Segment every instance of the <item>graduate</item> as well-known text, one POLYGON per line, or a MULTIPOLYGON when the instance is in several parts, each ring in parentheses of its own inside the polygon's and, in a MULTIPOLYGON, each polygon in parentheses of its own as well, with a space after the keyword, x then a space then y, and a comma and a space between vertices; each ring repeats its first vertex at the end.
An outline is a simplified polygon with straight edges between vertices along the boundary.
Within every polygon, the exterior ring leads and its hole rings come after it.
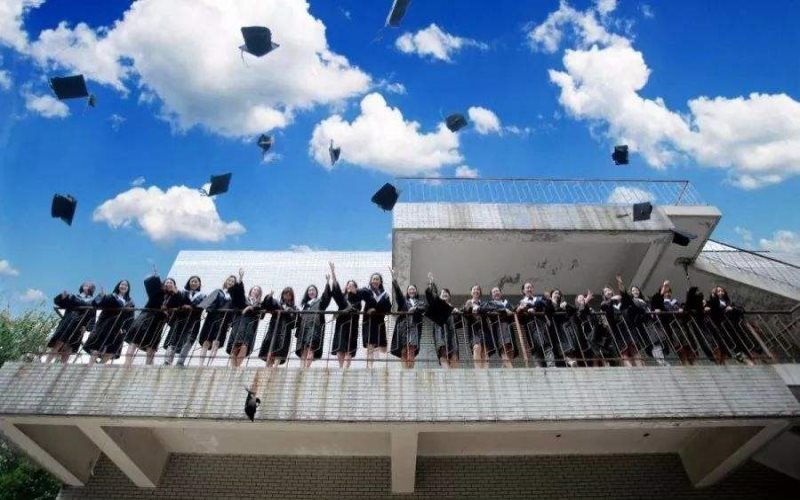
POLYGON ((681 321, 684 311, 681 305, 673 295, 670 280, 665 280, 657 292, 653 294, 650 301, 653 312, 657 313, 655 322, 664 330, 668 338, 668 342, 672 343, 682 364, 693 365, 696 358, 696 345, 692 338, 684 330, 681 321))
POLYGON ((376 348, 385 353, 387 346, 385 315, 391 311, 392 304, 388 294, 384 288, 382 275, 378 273, 373 273, 370 278, 369 287, 360 289, 359 293, 364 303, 364 314, 362 326, 362 346, 367 349, 367 367, 372 368, 374 361, 374 352, 376 348))
POLYGON ((440 293, 435 284, 433 274, 429 272, 428 277, 429 283, 425 293, 428 306, 425 315, 434 322, 434 342, 440 367, 447 368, 457 368, 459 361, 459 345, 456 327, 456 317, 460 317, 460 311, 450 304, 451 294, 448 288, 442 288, 440 293))
POLYGON ((331 349, 331 353, 337 356, 340 368, 349 368, 352 360, 357 351, 358 340, 359 318, 363 300, 357 284, 354 280, 348 280, 342 292, 335 273, 335 266, 333 262, 329 262, 332 282, 331 286, 333 299, 337 305, 339 313, 336 317, 331 349))
POLYGON ((302 359, 304 368, 309 368, 314 359, 320 359, 322 354, 325 330, 325 313, 331 300, 330 274, 326 274, 324 291, 320 297, 317 286, 311 284, 306 290, 301 301, 300 310, 310 313, 298 315, 298 324, 295 334, 297 340, 295 354, 302 359))
POLYGON ((589 306, 593 296, 591 290, 587 290, 586 294, 577 294, 573 308, 567 308, 567 315, 572 323, 580 355, 583 359, 584 364, 590 366, 609 366, 609 362, 605 359, 614 356, 613 341, 607 328, 599 322, 594 310, 589 306))
POLYGON ((297 325, 298 320, 296 312, 298 308, 295 304, 295 297, 294 290, 290 287, 286 287, 281 291, 280 300, 275 300, 271 291, 263 300, 262 307, 266 312, 270 312, 272 316, 266 333, 263 339, 259 352, 259 358, 265 361, 267 367, 273 367, 277 363, 282 364, 286 362, 291 344, 292 331, 297 325))
POLYGON ((96 314, 95 310, 91 307, 95 292, 95 284, 89 281, 82 283, 77 294, 71 294, 65 290, 54 298, 54 304, 65 311, 47 345, 50 349, 45 362, 50 363, 57 357, 65 364, 68 360, 69 356, 77 352, 82 342, 84 333, 92 328, 96 314))
POLYGON ((471 296, 465 303, 463 308, 465 325, 470 335, 473 352, 473 360, 476 368, 488 368, 488 358, 496 352, 495 342, 485 314, 487 308, 487 304, 482 298, 482 291, 480 285, 476 284, 471 287, 471 296))
POLYGON ((555 356, 548 328, 549 321, 545 315, 547 297, 534 295, 534 288, 532 282, 526 282, 521 286, 522 296, 517 306, 516 311, 528 344, 529 354, 540 363, 543 359, 546 367, 555 367, 555 356))
POLYGON ((198 340, 200 347, 200 352, 199 356, 201 364, 212 364, 220 346, 225 344, 228 330, 233 319, 237 315, 232 310, 230 290, 236 283, 237 279, 235 275, 229 275, 220 288, 213 291, 202 300, 198 307, 205 311, 205 318, 199 331, 198 340), (206 356, 210 349, 210 354, 206 363, 206 356))
MULTIPOLYGON (((600 306, 610 326, 613 337, 622 362, 623 366, 645 366, 640 355, 638 345, 638 324, 647 311, 634 302, 632 293, 625 288, 622 277, 618 275, 616 277, 617 291, 615 295, 610 287, 604 287, 603 292, 603 301, 600 306)), ((631 287, 635 289, 641 295, 637 287, 631 287)))
POLYGON ((144 284, 148 299, 144 309, 138 315, 125 336, 125 341, 129 344, 126 352, 125 367, 132 366, 137 349, 146 350, 146 365, 152 365, 161 339, 162 332, 168 321, 174 313, 174 309, 182 305, 183 300, 178 292, 177 285, 174 279, 168 278, 162 282, 154 268, 154 274, 144 280, 144 284))
POLYGON ((178 367, 184 365, 198 336, 203 309, 199 307, 206 295, 201 292, 202 284, 200 276, 191 276, 179 293, 181 297, 181 305, 170 320, 170 330, 164 344, 166 351, 164 365, 172 365, 175 353, 179 353, 178 367))
POLYGON ((398 312, 404 312, 409 314, 401 314, 396 317, 390 352, 394 356, 400 358, 403 368, 413 368, 416 356, 418 355, 423 323, 424 314, 427 308, 426 304, 419 296, 416 286, 410 283, 404 295, 396 279, 396 274, 394 269, 390 267, 393 289, 398 312))
POLYGON ((258 324, 263 315, 262 301, 263 295, 262 289, 259 285, 252 286, 245 296, 245 287, 243 282, 244 270, 240 268, 238 281, 230 288, 231 308, 240 311, 231 322, 231 331, 226 348, 232 367, 239 367, 247 356, 253 351, 255 342, 258 324))
POLYGON ((133 322, 135 305, 130 296, 130 285, 128 280, 120 280, 109 295, 101 291, 92 302, 92 306, 100 310, 99 316, 92 331, 84 345, 84 350, 92 356, 92 361, 106 363, 120 356, 124 335, 133 322))
POLYGON ((758 343, 753 340, 742 325, 744 309, 733 304, 726 290, 720 286, 714 286, 711 291, 708 301, 704 309, 711 320, 712 325, 716 328, 733 357, 740 363, 750 365, 754 364, 748 353, 747 345, 755 349, 758 343))
POLYGON ((569 317, 569 307, 563 299, 561 290, 554 289, 549 292, 549 297, 543 299, 545 314, 548 321, 547 328, 550 338, 550 342, 553 347, 554 356, 560 359, 558 364, 572 367, 577 366, 577 358, 579 354, 579 350, 575 331, 572 327, 572 323, 569 317))
POLYGON ((513 368, 512 363, 518 352, 512 324, 514 320, 514 311, 507 299, 503 298, 501 289, 498 287, 493 287, 491 291, 491 298, 486 304, 485 310, 493 314, 487 315, 487 322, 489 326, 494 344, 499 352, 502 360, 502 366, 505 368, 513 368))
POLYGON ((723 348, 722 341, 718 334, 718 329, 705 323, 707 319, 705 314, 706 301, 704 295, 697 286, 691 286, 687 291, 685 302, 681 305, 685 313, 683 317, 683 325, 689 337, 696 339, 699 347, 710 361, 720 365, 724 364, 727 356, 723 348))

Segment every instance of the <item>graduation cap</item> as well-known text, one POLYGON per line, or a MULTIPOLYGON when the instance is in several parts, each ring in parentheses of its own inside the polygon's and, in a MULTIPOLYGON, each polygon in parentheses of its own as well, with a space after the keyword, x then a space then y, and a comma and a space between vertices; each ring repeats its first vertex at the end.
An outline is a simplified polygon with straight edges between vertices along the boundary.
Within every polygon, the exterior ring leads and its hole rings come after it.
POLYGON ((257 397, 254 392, 245 387, 247 394, 244 410, 248 418, 253 422, 257 409, 261 402, 260 398, 257 397))
POLYGON ((84 76, 82 74, 65 77, 54 77, 50 79, 50 85, 57 98, 60 100, 79 98, 88 98, 88 104, 93 107, 96 105, 96 98, 89 94, 84 76))
POLYGON ((467 120, 462 114, 456 113, 450 115, 446 117, 445 123, 448 129, 452 132, 456 132, 461 129, 467 125, 467 120))
POLYGON ((71 225, 76 210, 77 200, 70 195, 65 195, 55 194, 51 206, 51 216, 54 218, 59 218, 69 225, 71 225))
POLYGON ((257 57, 261 57, 267 54, 280 46, 272 41, 272 36, 271 31, 268 27, 254 26, 242 27, 241 30, 245 44, 239 47, 242 52, 247 52, 257 57))
POLYGON ((386 22, 386 26, 398 27, 401 21, 404 16, 409 5, 412 0, 394 0, 390 11, 387 17, 386 22))
POLYGON ((629 163, 628 156, 628 145, 618 145, 614 147, 614 151, 611 156, 616 166, 617 165, 626 165, 629 163))
POLYGON ((232 177, 232 173, 221 174, 223 175, 210 176, 210 186, 208 191, 201 189, 200 191, 207 196, 214 196, 218 194, 223 194, 227 192, 229 188, 230 182, 232 177))
POLYGON ((257 144, 262 150, 262 155, 267 153, 271 148, 273 143, 273 139, 269 136, 262 134, 258 139, 257 144))
POLYGON ((372 196, 371 201, 377 205, 385 211, 391 211, 395 205, 399 197, 399 193, 395 187, 391 183, 386 183, 372 196))
POLYGON ((641 221, 645 221, 649 220, 653 209, 652 203, 648 202, 641 202, 633 205, 633 222, 641 221))
POLYGON ((438 299, 429 304, 425 312, 425 316, 438 325, 442 326, 453 311, 453 307, 443 300, 436 298, 438 299))
POLYGON ((329 153, 331 162, 331 166, 333 166, 338 160, 340 156, 341 152, 341 148, 339 147, 334 147, 334 142, 331 138, 329 149, 329 153))
POLYGON ((690 241, 697 238, 697 235, 690 233, 672 229, 672 243, 681 246, 685 247, 689 245, 690 241))

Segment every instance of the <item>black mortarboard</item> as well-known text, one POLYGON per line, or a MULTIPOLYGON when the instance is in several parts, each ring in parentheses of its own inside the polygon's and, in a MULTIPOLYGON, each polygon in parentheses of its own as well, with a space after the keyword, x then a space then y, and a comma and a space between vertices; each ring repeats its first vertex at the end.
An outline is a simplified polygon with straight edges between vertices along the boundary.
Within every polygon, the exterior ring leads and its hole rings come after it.
POLYGON ((395 205, 399 197, 399 194, 396 188, 391 183, 386 183, 372 196, 371 201, 386 211, 391 211, 395 205))
POLYGON ((243 52, 247 52, 257 57, 262 57, 280 46, 272 41, 272 35, 270 29, 266 27, 256 26, 249 27, 242 27, 241 30, 245 44, 239 47, 243 52))
POLYGON ((227 173, 221 175, 211 176, 210 181, 210 186, 206 194, 208 196, 214 196, 218 194, 223 194, 228 191, 230 182, 232 177, 232 173, 227 173))
POLYGON ((685 247, 689 245, 690 241, 698 237, 695 235, 687 232, 676 230, 672 230, 673 237, 672 238, 672 243, 681 246, 685 247))
POLYGON ((273 142, 272 137, 262 134, 259 138, 257 142, 258 146, 262 149, 262 154, 266 154, 272 146, 273 142))
POLYGON ((337 162, 340 156, 341 152, 341 148, 339 147, 334 147, 334 143, 331 139, 329 149, 329 153, 332 167, 336 162, 337 162))
POLYGON ((252 421, 254 421, 255 414, 257 409, 261 402, 260 398, 256 397, 255 393, 245 387, 247 394, 244 411, 248 418, 252 421))
POLYGON ((61 77, 54 77, 50 79, 50 84, 57 98, 61 100, 68 99, 89 97, 89 95, 85 80, 83 75, 73 75, 75 76, 61 77))
POLYGON ((65 195, 55 194, 51 206, 51 216, 54 218, 59 218, 69 225, 71 225, 76 210, 77 200, 70 195, 65 195))
POLYGON ((628 156, 628 145, 618 145, 614 147, 614 151, 612 154, 612 159, 616 165, 626 165, 629 163, 628 156))
POLYGON ((429 304, 424 314, 432 321, 438 325, 442 326, 453 311, 453 307, 443 300, 436 298, 438 299, 429 304))
POLYGON ((633 221, 645 221, 649 220, 653 209, 651 202, 643 202, 641 203, 637 203, 633 205, 633 221))
POLYGON ((452 132, 456 132, 467 125, 467 120, 462 114, 456 113, 449 115, 446 119, 446 125, 448 129, 452 132))
POLYGON ((397 27, 400 23, 405 14, 409 4, 410 4, 411 0, 394 0, 390 11, 387 17, 386 24, 388 26, 397 27))

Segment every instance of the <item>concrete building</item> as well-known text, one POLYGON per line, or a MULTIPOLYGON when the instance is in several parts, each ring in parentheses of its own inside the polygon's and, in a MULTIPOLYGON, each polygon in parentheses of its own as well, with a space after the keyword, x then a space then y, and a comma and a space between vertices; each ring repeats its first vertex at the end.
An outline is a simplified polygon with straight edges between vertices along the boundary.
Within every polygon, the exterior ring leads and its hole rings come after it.
MULTIPOLYGON (((722 213, 703 203, 688 182, 401 179, 402 200, 394 209, 392 252, 180 252, 169 274, 180 282, 197 273, 209 289, 243 266, 246 284, 277 290, 288 285, 302 292, 309 283, 322 284, 329 260, 336 263, 338 277, 366 283, 371 273, 396 268, 400 283, 426 284, 429 271, 461 301, 476 281, 486 289, 498 284, 515 301, 521 284, 532 280, 538 290, 559 287, 568 297, 612 283, 617 273, 651 293, 667 278, 680 297, 691 284, 707 292, 715 283, 726 286, 735 303, 745 305, 762 354, 753 364, 699 362, 689 367, 670 354, 667 366, 547 367, 520 355, 511 369, 473 369, 466 337, 461 342, 461 369, 440 369, 426 323, 416 367, 403 370, 393 357, 380 353, 374 367, 367 368, 361 351, 351 369, 342 370, 329 354, 330 334, 326 335, 325 356, 306 370, 292 353, 287 364, 271 371, 252 355, 243 369, 228 368, 222 355, 205 367, 195 358, 186 368, 89 364, 81 355, 68 364, 8 363, 0 371, 0 427, 7 438, 65 483, 62 498, 377 498, 399 494, 423 497, 522 498, 609 497, 738 498, 795 497, 800 488, 800 365, 796 364, 800 333, 796 305, 800 300, 800 268, 769 255, 740 249, 710 240, 722 213), (262 402, 254 423, 244 418, 244 386, 255 387, 262 402), (647 198, 655 204, 649 221, 632 222, 630 204, 647 198), (674 229, 696 235, 687 247, 672 244, 674 229)), ((267 318, 259 325, 258 341, 267 327, 267 318)))

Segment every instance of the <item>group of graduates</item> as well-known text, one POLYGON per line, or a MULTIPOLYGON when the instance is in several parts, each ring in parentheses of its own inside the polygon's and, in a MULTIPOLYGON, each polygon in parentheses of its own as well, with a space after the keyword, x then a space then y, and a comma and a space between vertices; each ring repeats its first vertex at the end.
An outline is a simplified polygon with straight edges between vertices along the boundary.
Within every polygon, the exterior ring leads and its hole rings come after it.
POLYGON ((160 345, 165 349, 164 364, 184 365, 194 349, 199 349, 200 364, 210 363, 223 345, 235 368, 254 352, 259 322, 268 314, 272 315, 257 354, 270 367, 287 361, 294 336, 294 352, 306 368, 323 355, 327 310, 332 300, 337 305, 331 349, 341 367, 349 367, 358 349, 359 330, 368 368, 374 364, 375 352, 389 352, 411 369, 418 354, 425 320, 432 322, 433 343, 441 367, 458 367, 462 343, 470 344, 475 367, 487 367, 491 356, 498 356, 503 367, 511 367, 514 359, 521 355, 536 366, 567 366, 642 365, 646 355, 659 364, 667 364, 666 356, 673 349, 682 363, 693 364, 700 352, 721 365, 730 356, 742 363, 752 363, 742 309, 733 305, 723 287, 714 287, 707 300, 696 287, 691 287, 683 304, 674 297, 668 280, 647 300, 637 286, 626 288, 618 275, 616 289, 604 287, 598 311, 591 307, 592 291, 578 295, 570 305, 558 288, 536 296, 532 282, 523 283, 519 303, 512 305, 495 286, 486 299, 479 285, 472 286, 469 299, 459 308, 451 304, 451 293, 446 287, 439 290, 431 273, 424 297, 413 284, 402 291, 390 267, 396 307, 393 336, 388 344, 386 316, 392 312, 392 302, 380 273, 373 273, 366 288, 349 279, 342 289, 332 262, 321 293, 316 285, 308 286, 298 304, 292 287, 283 288, 278 297, 256 285, 246 291, 243 271, 227 277, 220 288, 204 294, 200 277, 192 275, 181 290, 171 277, 162 281, 156 272, 143 282, 149 300, 136 316, 128 280, 119 281, 110 294, 96 293, 94 283, 84 282, 76 295, 64 291, 53 300, 64 313, 49 342, 48 362, 59 359, 63 362, 83 348, 94 362, 106 363, 122 356, 123 343, 127 343, 124 363, 131 366, 138 351, 146 352, 146 364, 153 364, 160 345))

